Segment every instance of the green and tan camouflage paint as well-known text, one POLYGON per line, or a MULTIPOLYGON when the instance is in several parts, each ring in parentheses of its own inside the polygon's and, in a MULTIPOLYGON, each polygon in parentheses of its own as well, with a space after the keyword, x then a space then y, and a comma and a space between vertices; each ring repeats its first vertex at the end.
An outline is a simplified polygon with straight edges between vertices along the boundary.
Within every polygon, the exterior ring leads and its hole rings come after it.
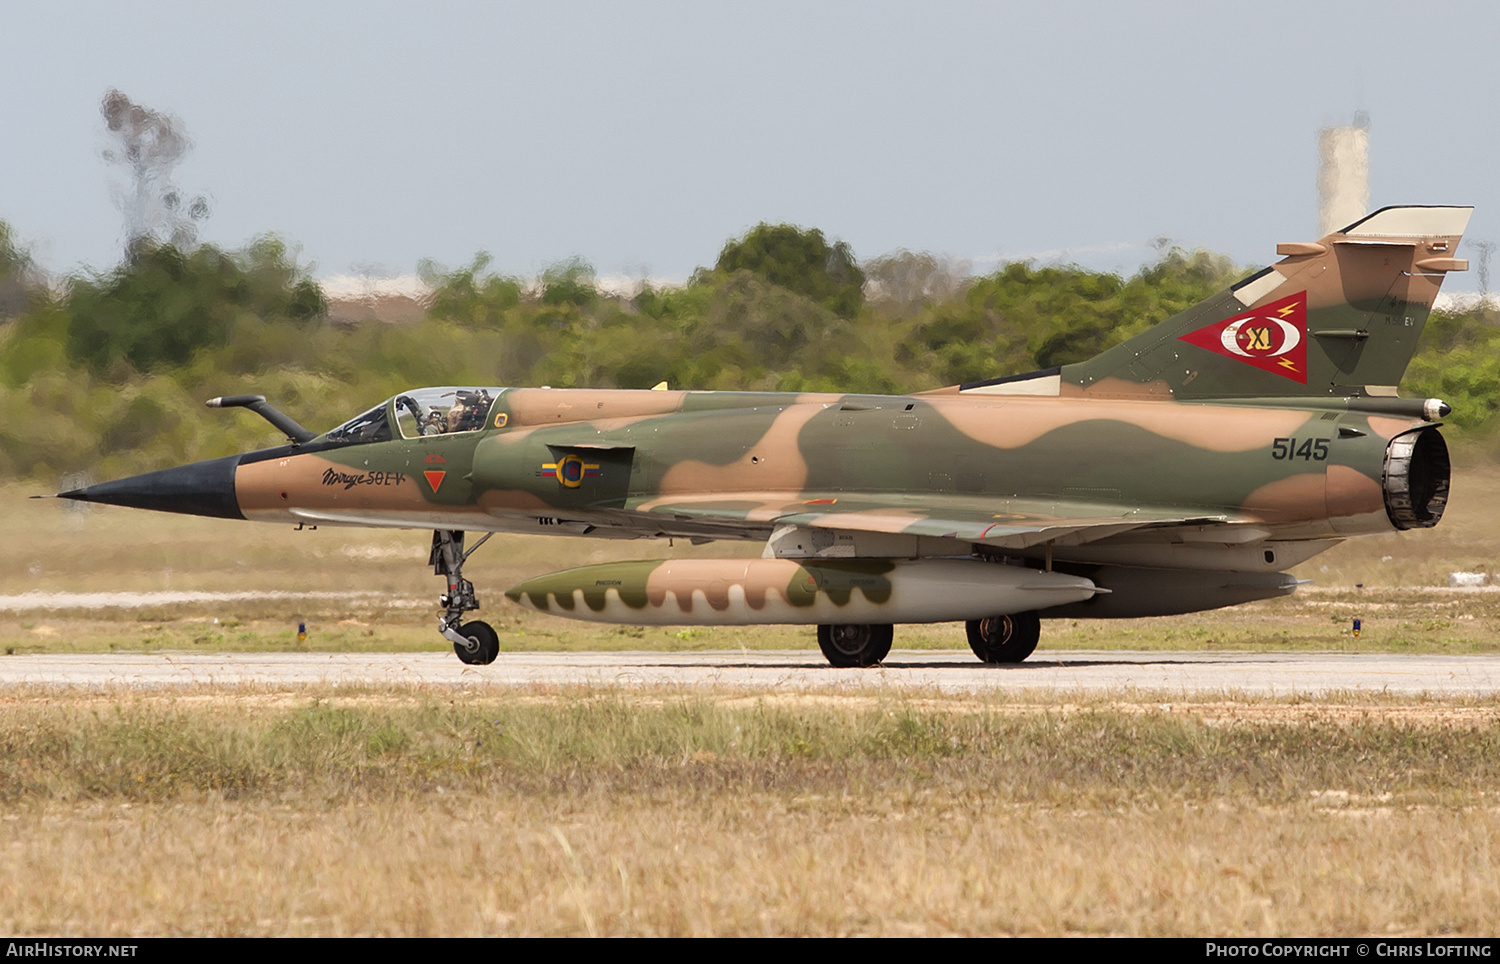
POLYGON ((930 622, 1014 612, 1087 600, 1097 592, 1088 578, 969 560, 904 560, 864 559, 799 562, 782 559, 692 559, 614 563, 586 567, 537 577, 507 591, 507 598, 530 609, 592 621, 662 624, 727 625, 766 624, 930 622))
MULTIPOLYGON (((907 396, 547 389, 498 389, 484 431, 337 446, 324 437, 240 463, 233 486, 243 516, 266 521, 581 534, 598 536, 772 539, 768 553, 843 554, 880 566, 910 556, 1006 556, 1038 567, 1104 565, 1275 573, 1350 535, 1391 531, 1385 484, 1390 440, 1430 426, 1436 403, 1394 397, 1445 272, 1462 267, 1454 258, 1467 209, 1387 209, 1317 242, 1285 245, 1282 262, 1088 361, 1058 369, 907 396), (1273 307, 1299 335, 1282 334, 1281 362, 1247 363, 1230 322, 1273 307)), ((840 605, 835 566, 772 558, 733 572, 662 564, 623 564, 618 585, 584 586, 578 572, 526 583, 517 597, 550 611, 668 610, 664 595, 722 612, 731 586, 749 615, 767 598, 791 614, 840 605)), ((881 606, 862 588, 852 597, 881 606)))

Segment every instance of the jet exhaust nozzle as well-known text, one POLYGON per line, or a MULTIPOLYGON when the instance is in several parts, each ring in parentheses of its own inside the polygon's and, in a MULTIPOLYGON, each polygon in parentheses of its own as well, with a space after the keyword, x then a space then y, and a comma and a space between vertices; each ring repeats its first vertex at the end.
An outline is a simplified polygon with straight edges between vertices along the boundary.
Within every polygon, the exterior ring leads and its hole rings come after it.
POLYGON ((1451 480, 1451 465, 1447 446, 1439 430, 1434 427, 1426 427, 1395 436, 1388 445, 1384 469, 1383 493, 1387 516, 1397 530, 1435 527, 1442 517, 1446 506, 1451 480))

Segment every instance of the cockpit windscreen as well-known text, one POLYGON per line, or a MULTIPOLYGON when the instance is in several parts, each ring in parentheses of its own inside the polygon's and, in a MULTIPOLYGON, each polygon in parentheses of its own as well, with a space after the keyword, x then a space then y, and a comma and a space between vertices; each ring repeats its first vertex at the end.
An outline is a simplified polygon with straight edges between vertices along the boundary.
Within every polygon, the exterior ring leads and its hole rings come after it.
POLYGON ((388 441, 393 437, 387 414, 387 404, 383 404, 346 422, 326 434, 329 441, 349 444, 388 441))
POLYGON ((487 427, 491 409, 502 388, 477 388, 439 387, 415 390, 398 395, 395 399, 396 418, 402 436, 409 439, 476 431, 487 427))

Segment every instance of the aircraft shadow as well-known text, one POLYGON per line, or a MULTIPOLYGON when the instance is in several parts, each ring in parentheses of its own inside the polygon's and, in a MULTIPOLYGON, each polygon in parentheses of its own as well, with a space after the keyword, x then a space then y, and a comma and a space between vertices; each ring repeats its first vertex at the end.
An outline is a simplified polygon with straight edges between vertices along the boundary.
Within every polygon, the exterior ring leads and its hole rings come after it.
MULTIPOLYGON (((1185 665, 1201 666, 1241 660, 1244 654, 1224 654, 1223 660, 1210 655, 1189 660, 1167 657, 1155 659, 1120 659, 1094 658, 1082 660, 1029 660, 1019 663, 987 664, 977 661, 959 663, 948 661, 888 661, 867 670, 960 670, 1023 671, 1032 670, 1130 666, 1139 667, 1185 665)), ((804 661, 756 662, 632 662, 631 667, 644 668, 722 670, 735 669, 784 670, 837 670, 819 657, 804 661)))

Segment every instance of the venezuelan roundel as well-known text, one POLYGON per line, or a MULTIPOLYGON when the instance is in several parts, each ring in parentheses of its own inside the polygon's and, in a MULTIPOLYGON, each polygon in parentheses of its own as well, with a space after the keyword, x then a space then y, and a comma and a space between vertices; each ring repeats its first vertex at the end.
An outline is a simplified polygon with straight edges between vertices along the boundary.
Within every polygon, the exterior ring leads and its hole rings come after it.
POLYGON ((555 463, 546 463, 542 465, 542 476, 548 478, 556 478, 561 485, 568 488, 579 488, 585 478, 597 477, 601 474, 600 465, 596 463, 585 463, 577 454, 568 454, 555 463))
POLYGON ((1307 381, 1306 357, 1307 353, 1306 295, 1304 291, 1180 336, 1180 340, 1262 370, 1288 378, 1305 385, 1307 381))

